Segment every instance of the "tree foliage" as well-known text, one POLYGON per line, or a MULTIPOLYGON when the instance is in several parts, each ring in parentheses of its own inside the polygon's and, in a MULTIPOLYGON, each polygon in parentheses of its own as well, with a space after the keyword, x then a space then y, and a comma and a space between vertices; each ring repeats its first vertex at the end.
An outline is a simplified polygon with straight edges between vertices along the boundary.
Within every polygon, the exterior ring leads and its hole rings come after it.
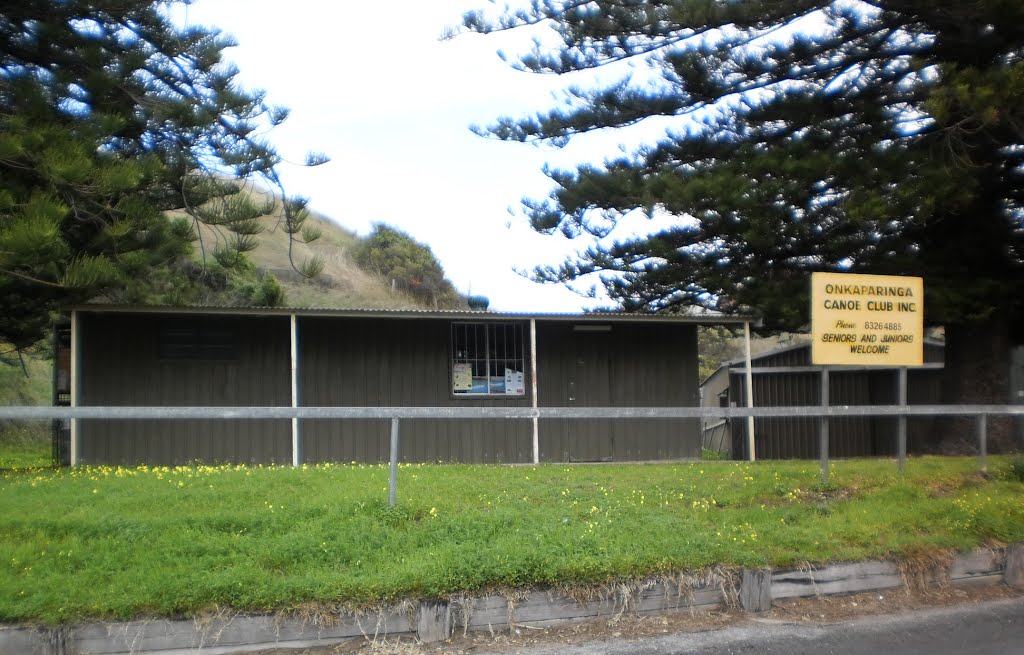
POLYGON ((731 327, 718 325, 711 326, 699 326, 698 331, 698 379, 704 381, 725 363, 742 355, 743 351, 731 327))
POLYGON ((284 206, 288 233, 301 235, 306 201, 285 196, 276 168, 281 158, 259 132, 284 120, 288 112, 268 104, 263 93, 244 90, 235 79, 237 71, 221 59, 231 41, 214 28, 177 26, 168 15, 173 2, 149 0, 24 0, 0 4, 0 338, 22 348, 41 337, 55 308, 106 292, 123 293, 152 275, 159 278, 181 268, 192 251, 199 223, 213 226, 227 237, 219 247, 203 249, 204 261, 227 269, 242 261, 240 254, 255 247, 260 226, 255 218, 268 211, 241 194, 239 180, 259 178, 275 189, 284 206), (179 209, 186 219, 168 221, 167 212, 179 209))
POLYGON ((657 119, 672 125, 661 139, 601 164, 548 172, 555 184, 548 199, 524 201, 534 229, 594 237, 589 246, 560 266, 537 271, 542 280, 570 282, 599 274, 609 295, 627 310, 666 311, 693 305, 729 310, 745 305, 762 309, 768 327, 794 329, 807 322, 808 273, 824 270, 925 276, 927 319, 933 323, 969 325, 1020 318, 1024 296, 1024 207, 1024 3, 1000 0, 788 1, 709 2, 704 0, 539 0, 519 9, 467 14, 465 27, 480 32, 548 26, 558 43, 539 37, 535 48, 512 59, 518 68, 562 75, 602 68, 605 82, 570 89, 562 105, 526 118, 502 118, 482 132, 504 140, 561 144, 590 131, 622 128, 657 119), (623 235, 611 231, 624 217, 635 212, 652 218, 650 231, 623 235))
POLYGON ((409 235, 395 228, 382 223, 377 223, 368 237, 360 243, 354 254, 354 261, 363 268, 377 273, 414 297, 441 308, 454 308, 460 304, 460 298, 450 281, 446 279, 443 269, 429 247, 415 240, 409 235))

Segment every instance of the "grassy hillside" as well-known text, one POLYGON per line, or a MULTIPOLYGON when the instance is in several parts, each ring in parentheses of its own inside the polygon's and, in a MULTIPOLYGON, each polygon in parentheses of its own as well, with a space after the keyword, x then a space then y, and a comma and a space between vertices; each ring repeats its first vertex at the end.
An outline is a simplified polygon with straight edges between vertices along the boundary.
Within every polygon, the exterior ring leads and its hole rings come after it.
MULTIPOLYGON (((372 271, 363 270, 354 262, 353 255, 362 238, 325 216, 313 213, 304 225, 317 227, 322 234, 320 238, 308 244, 293 242, 293 257, 297 265, 313 257, 320 257, 324 262, 323 271, 314 279, 306 279, 292 268, 288 254, 289 238, 284 229, 284 220, 279 204, 274 212, 260 219, 265 230, 257 236, 260 246, 246 254, 258 270, 274 274, 286 291, 285 305, 299 307, 350 308, 361 307, 387 309, 425 308, 424 302, 400 290, 393 290, 390 281, 372 271)), ((200 230, 200 241, 196 245, 197 255, 201 256, 202 251, 211 252, 217 244, 223 242, 227 234, 203 225, 200 230)), ((255 202, 261 202, 269 196, 264 192, 256 189, 253 193, 255 202)))
MULTIPOLYGON (((47 405, 51 403, 52 369, 51 360, 27 354, 21 360, 15 355, 0 356, 0 405, 47 405)), ((0 469, 45 466, 50 465, 50 421, 23 422, 19 421, 0 422, 0 469)))
POLYGON ((0 405, 43 405, 51 403, 52 384, 51 380, 52 370, 49 360, 26 354, 21 361, 15 353, 0 357, 0 405))

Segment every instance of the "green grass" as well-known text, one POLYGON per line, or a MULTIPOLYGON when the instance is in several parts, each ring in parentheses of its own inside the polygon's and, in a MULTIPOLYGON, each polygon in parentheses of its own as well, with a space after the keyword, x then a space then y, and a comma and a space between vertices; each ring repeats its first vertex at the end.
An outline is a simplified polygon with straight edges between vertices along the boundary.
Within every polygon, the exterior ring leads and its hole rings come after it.
POLYGON ((701 459, 707 461, 719 461, 728 460, 729 456, 727 453, 707 448, 702 448, 701 459))
MULTIPOLYGON (((26 353, 21 360, 17 356, 8 354, 6 357, 0 358, 0 405, 49 405, 52 399, 52 361, 26 353)), ((6 351, 10 347, 0 342, 0 351, 6 351)))
MULTIPOLYGON (((533 585, 584 584, 713 566, 795 566, 801 563, 881 557, 943 549, 966 549, 985 543, 1024 541, 1024 484, 1005 475, 987 479, 975 473, 976 462, 970 458, 912 459, 906 476, 898 476, 893 461, 846 461, 836 464, 828 488, 817 487, 818 471, 813 462, 708 462, 648 465, 524 466, 411 465, 400 468, 398 507, 386 507, 387 466, 328 465, 305 468, 192 467, 145 469, 92 468, 6 472, 0 480, 0 620, 60 622, 86 618, 191 615, 215 607, 262 611, 285 610, 310 601, 365 606, 399 599, 533 585)), ((993 469, 1008 470, 1009 461, 993 458, 993 469)))
MULTIPOLYGON (((10 356, 0 360, 0 405, 50 405, 52 398, 52 364, 50 360, 26 354, 23 360, 10 356)), ((25 422, 21 421, 0 422, 0 469, 48 466, 51 462, 50 421, 25 422)), ((0 352, 8 349, 4 344, 0 344, 0 352)))
POLYGON ((20 469, 46 467, 52 465, 52 446, 49 422, 12 422, 0 424, 0 469, 20 469))

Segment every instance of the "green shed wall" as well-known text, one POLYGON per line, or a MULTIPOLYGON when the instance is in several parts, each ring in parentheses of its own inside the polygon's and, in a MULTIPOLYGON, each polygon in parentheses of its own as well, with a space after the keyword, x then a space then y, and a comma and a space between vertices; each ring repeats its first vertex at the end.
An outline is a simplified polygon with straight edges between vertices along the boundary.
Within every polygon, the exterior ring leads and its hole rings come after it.
MULTIPOLYGON (((285 317, 198 317, 183 319, 171 317, 124 314, 96 315, 85 313, 79 316, 81 331, 81 406, 290 406, 289 320, 285 317), (238 331, 238 357, 233 362, 159 358, 159 328, 175 321, 205 321, 238 331)), ((287 463, 291 461, 291 433, 289 420, 121 420, 115 421, 81 420, 81 463, 176 465, 199 461, 211 463, 287 463)))
MULTIPOLYGON (((571 323, 538 324, 539 405, 562 407, 674 407, 699 405, 696 327, 681 325, 630 323, 612 324, 608 332, 575 332, 571 323)), ((636 461, 698 457, 700 453, 700 419, 601 419, 587 420, 545 419, 540 422, 540 452, 542 461, 636 461)))
MULTIPOLYGON (((81 404, 97 406, 290 406, 289 318, 285 317, 171 316, 85 313, 81 316, 81 404), (235 327, 239 336, 238 358, 232 361, 161 360, 158 335, 162 325, 178 319, 235 327)), ((299 404, 301 406, 530 407, 529 321, 521 320, 526 351, 526 396, 476 398, 456 397, 451 392, 451 321, 443 319, 299 316, 299 404)), ((575 331, 570 321, 537 322, 540 406, 694 406, 698 405, 696 327, 643 322, 611 324, 608 331, 575 331)), ((182 464, 192 462, 291 463, 291 429, 289 420, 81 421, 81 461, 85 463, 138 464, 182 464)), ((699 420, 547 420, 540 421, 540 454, 543 461, 617 461, 670 459, 700 456, 699 420)), ((402 461, 532 462, 532 422, 528 420, 406 420, 401 423, 401 457, 402 461)), ((301 461, 379 462, 389 459, 389 420, 301 420, 301 461)))
MULTIPOLYGON (((882 417, 832 417, 829 422, 829 452, 832 457, 895 456, 897 449, 898 419, 882 417)), ((755 454, 758 459, 818 458, 820 419, 805 417, 755 418, 755 454)), ((854 370, 833 370, 829 377, 829 400, 831 405, 890 405, 898 403, 898 369, 863 369, 854 370)), ((821 405, 821 370, 794 371, 784 370, 777 373, 760 373, 753 377, 754 407, 821 405)), ((908 368, 908 405, 940 403, 942 369, 908 368)), ((755 357, 753 363, 754 368, 789 367, 810 367, 810 344, 755 357)), ((935 419, 931 417, 909 417, 907 423, 908 450, 912 453, 924 452, 935 419)), ((747 424, 745 420, 731 420, 732 454, 735 459, 747 459, 747 424)), ((743 368, 729 369, 729 400, 738 405, 745 404, 745 381, 743 368)), ((943 363, 944 348, 941 344, 925 343, 923 360, 927 363, 943 363)))
MULTIPOLYGON (((438 320, 343 319, 304 317, 299 319, 300 406, 446 406, 529 407, 529 396, 487 399, 454 398, 451 393, 450 350, 450 321, 438 320)), ((529 420, 455 420, 424 419, 401 421, 401 461, 527 462, 532 460, 532 434, 529 420)), ((390 420, 304 420, 300 422, 303 461, 349 461, 372 462, 389 460, 390 420)))

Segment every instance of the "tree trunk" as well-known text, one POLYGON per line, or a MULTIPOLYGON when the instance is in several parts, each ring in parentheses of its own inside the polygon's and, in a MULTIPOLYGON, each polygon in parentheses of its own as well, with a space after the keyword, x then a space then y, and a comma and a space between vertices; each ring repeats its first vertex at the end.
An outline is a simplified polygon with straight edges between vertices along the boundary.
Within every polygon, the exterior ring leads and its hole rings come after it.
MULTIPOLYGON (((1009 368, 1011 343, 1009 321, 1002 317, 994 317, 988 321, 946 326, 945 364, 942 385, 942 404, 1007 404, 1009 400, 1009 368)), ((942 453, 972 453, 977 451, 977 436, 974 418, 957 417, 936 422, 933 443, 936 450, 942 453)), ((1013 421, 1007 416, 989 417, 987 428, 989 449, 993 452, 1006 452, 1014 448, 1013 421)))

